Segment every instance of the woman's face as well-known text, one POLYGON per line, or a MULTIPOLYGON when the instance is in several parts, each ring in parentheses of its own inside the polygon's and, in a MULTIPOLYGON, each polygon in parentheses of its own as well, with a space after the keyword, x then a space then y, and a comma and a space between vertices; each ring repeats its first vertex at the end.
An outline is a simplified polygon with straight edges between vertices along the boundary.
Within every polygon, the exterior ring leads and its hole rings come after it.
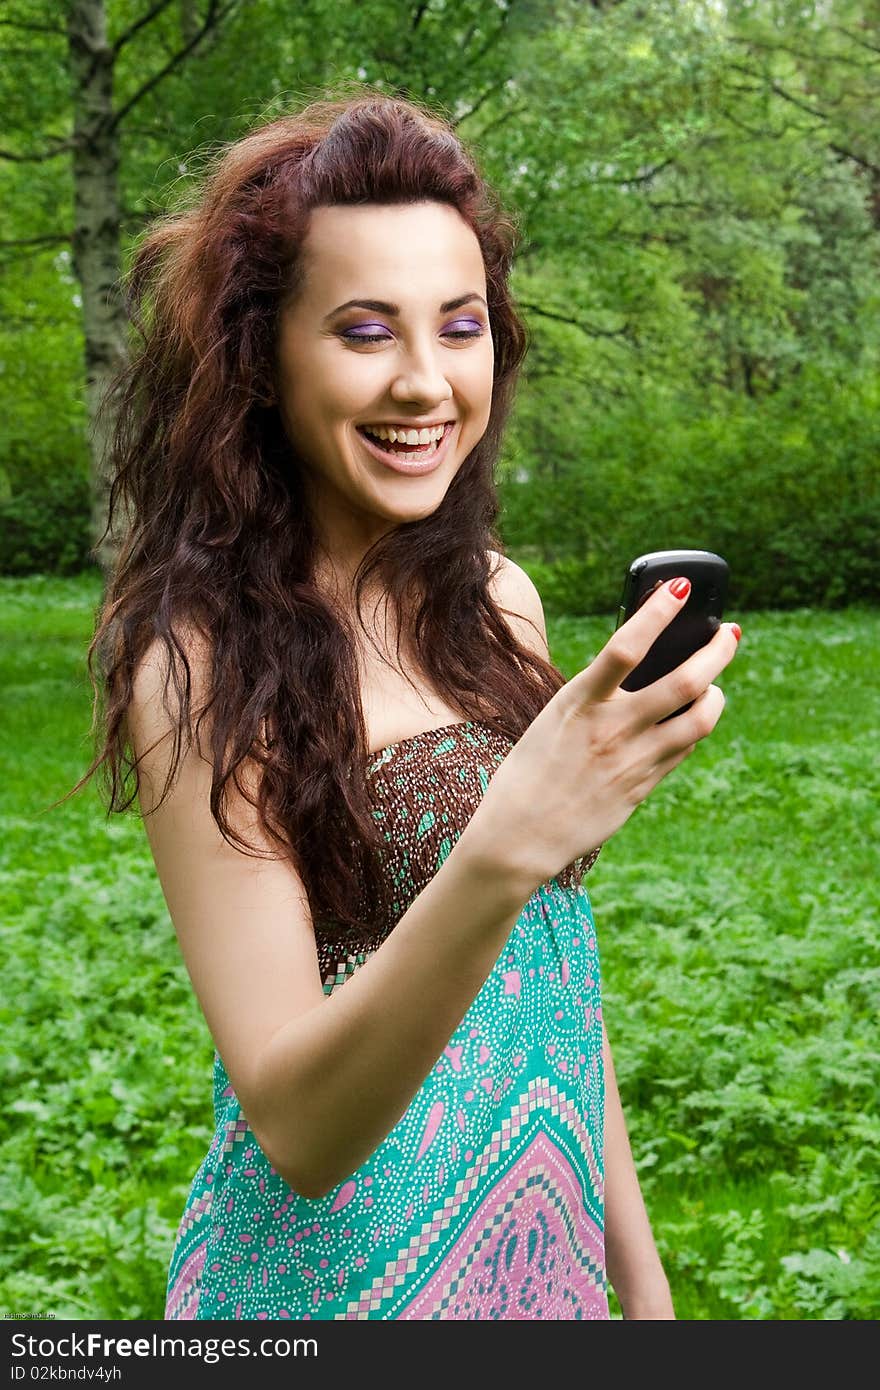
POLYGON ((493 348, 486 302, 486 277, 478 239, 454 208, 439 202, 405 205, 333 205, 314 209, 304 244, 304 286, 295 301, 281 311, 277 345, 277 395, 283 426, 306 468, 306 488, 322 542, 343 569, 352 571, 369 545, 394 526, 428 516, 437 509, 458 469, 488 428, 493 382, 493 348), (392 441, 376 439, 372 448, 361 430, 419 429, 446 426, 442 442, 416 448, 409 437, 395 441, 397 469, 382 454, 392 441), (437 447, 432 471, 415 473, 420 466, 437 447))

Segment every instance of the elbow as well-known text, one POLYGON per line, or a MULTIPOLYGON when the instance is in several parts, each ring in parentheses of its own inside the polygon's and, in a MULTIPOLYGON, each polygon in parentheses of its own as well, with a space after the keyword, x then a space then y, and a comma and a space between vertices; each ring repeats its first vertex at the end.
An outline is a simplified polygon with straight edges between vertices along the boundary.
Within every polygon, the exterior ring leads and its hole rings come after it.
POLYGON ((321 1201, 349 1176, 347 1172, 338 1175, 339 1162, 328 1149, 321 1119, 310 1113, 310 1107, 302 1102, 289 1082, 283 1086, 276 1084, 264 1056, 251 1096, 252 1106, 247 1122, 261 1150, 271 1166, 293 1192, 310 1201, 321 1201))
POLYGON ((315 1175, 302 1160, 301 1156, 292 1155, 282 1146, 276 1145, 275 1140, 264 1132, 260 1132, 251 1125, 252 1130, 261 1150, 273 1169, 294 1193, 310 1201, 318 1201, 327 1196, 337 1184, 315 1175))
POLYGON ((310 1201, 320 1201, 332 1188, 333 1184, 327 1183, 314 1172, 315 1165, 308 1152, 303 1153, 303 1142, 308 1150, 307 1126, 301 1123, 292 1127, 289 1117, 300 1110, 295 1099, 288 1094, 283 1103, 279 1102, 266 1078, 265 1060, 250 1098, 250 1106, 246 1115, 249 1127, 261 1151, 273 1170, 294 1193, 310 1201))
POLYGON ((332 1192, 336 1184, 316 1179, 314 1175, 307 1172, 300 1168, 286 1171, 278 1167, 277 1170, 295 1193, 310 1201, 320 1201, 332 1192))
POLYGON ((317 1183, 298 1172, 286 1171, 274 1164, 273 1165, 291 1190, 301 1197, 309 1201, 319 1201, 323 1199, 332 1191, 335 1184, 329 1186, 323 1183, 317 1183))

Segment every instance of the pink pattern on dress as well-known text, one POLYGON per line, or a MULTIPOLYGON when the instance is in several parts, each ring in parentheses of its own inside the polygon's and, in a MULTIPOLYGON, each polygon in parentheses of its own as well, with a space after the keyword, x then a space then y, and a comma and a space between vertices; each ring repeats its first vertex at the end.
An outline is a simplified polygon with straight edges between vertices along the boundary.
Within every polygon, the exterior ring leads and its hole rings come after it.
POLYGON ((207 1251, 207 1240, 204 1240, 193 1252, 182 1267, 178 1276, 168 1294, 164 1316, 166 1320, 196 1320, 198 1309, 201 1276, 207 1251))
POLYGON ((441 1269, 397 1315, 403 1319, 607 1320, 609 1315, 604 1279, 603 1234, 584 1208, 577 1176, 567 1158, 545 1133, 539 1133, 516 1164, 492 1188, 451 1250, 444 1255, 441 1269), (572 1212, 579 1213, 576 1229, 571 1227, 572 1212))

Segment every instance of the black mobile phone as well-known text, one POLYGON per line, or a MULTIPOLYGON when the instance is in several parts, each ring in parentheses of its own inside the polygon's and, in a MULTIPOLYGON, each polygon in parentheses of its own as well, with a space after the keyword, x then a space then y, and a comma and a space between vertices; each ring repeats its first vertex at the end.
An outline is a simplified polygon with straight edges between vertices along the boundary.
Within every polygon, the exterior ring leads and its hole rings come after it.
MULTIPOLYGON (((616 628, 629 619, 659 585, 677 576, 687 577, 691 582, 691 590, 680 612, 662 632, 639 665, 621 683, 621 688, 631 691, 642 689, 674 669, 710 640, 721 624, 728 591, 729 567, 720 555, 710 551, 681 549, 650 552, 633 559, 626 574, 616 628)), ((690 708, 690 702, 665 718, 672 718, 690 708)))

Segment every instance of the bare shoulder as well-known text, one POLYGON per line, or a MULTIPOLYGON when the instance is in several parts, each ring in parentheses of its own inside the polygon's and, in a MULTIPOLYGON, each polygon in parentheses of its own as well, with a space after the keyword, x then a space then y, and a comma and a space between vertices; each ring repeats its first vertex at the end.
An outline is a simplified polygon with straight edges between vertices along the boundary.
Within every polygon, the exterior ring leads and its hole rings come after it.
POLYGON ((489 584, 490 595, 504 613, 505 619, 519 641, 545 659, 549 659, 545 617, 540 592, 524 569, 508 557, 493 551, 488 551, 491 569, 489 584))
MULTIPOLYGON (((163 742, 172 732, 168 704, 169 696, 174 710, 174 683, 170 673, 171 654, 164 640, 156 635, 136 663, 132 679, 132 698, 126 711, 125 728, 133 746, 144 747, 152 734, 163 742)), ((210 657, 209 649, 200 633, 185 627, 177 636, 189 664, 191 709, 194 714, 204 701, 207 692, 210 657)), ((147 777, 156 768, 154 763, 147 771, 147 777)), ((181 674, 186 675, 181 665, 181 674)))

